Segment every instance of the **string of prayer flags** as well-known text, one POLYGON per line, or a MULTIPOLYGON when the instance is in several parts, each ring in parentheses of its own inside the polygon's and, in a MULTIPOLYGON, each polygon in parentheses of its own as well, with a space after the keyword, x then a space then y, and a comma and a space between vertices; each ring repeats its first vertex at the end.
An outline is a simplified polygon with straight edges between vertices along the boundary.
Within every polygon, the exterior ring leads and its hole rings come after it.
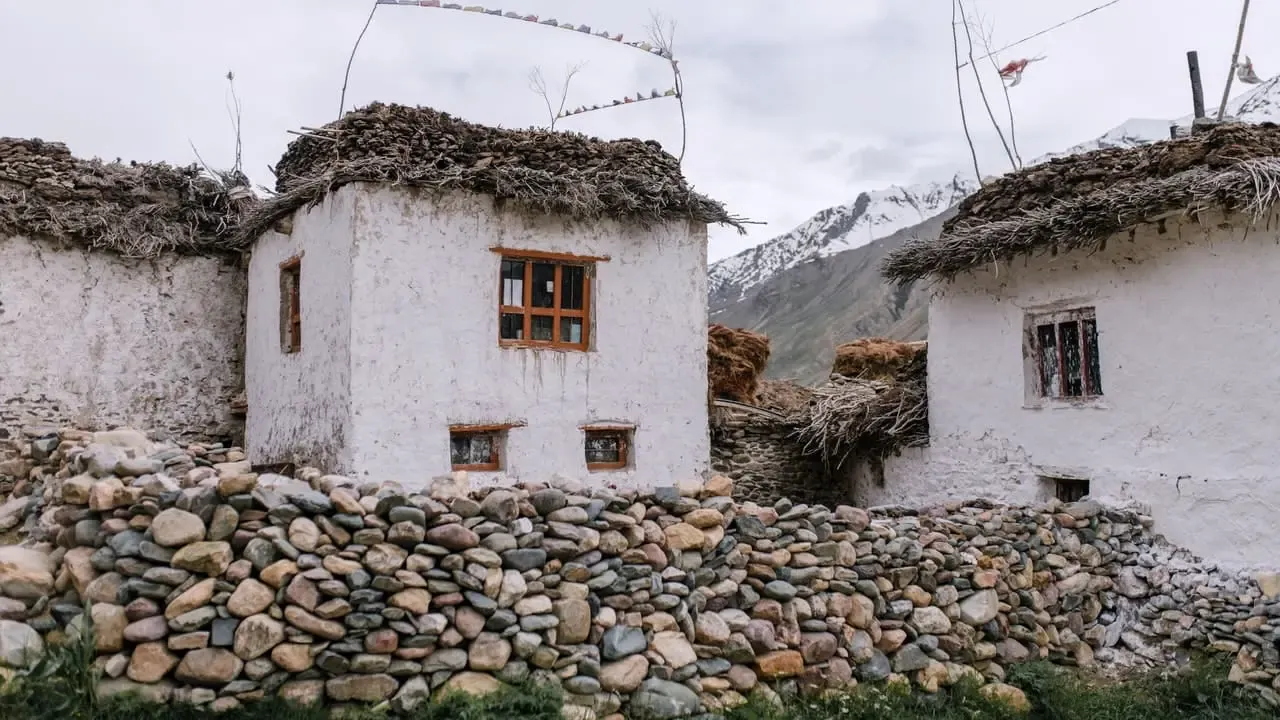
POLYGON ((1005 87, 1014 87, 1020 84, 1022 80, 1024 71, 1029 64, 1044 59, 1044 55, 1032 58, 1024 58, 1012 61, 1000 68, 999 73, 1001 79, 1007 81, 1012 80, 1005 87))
POLYGON ((654 89, 647 94, 640 91, 633 96, 626 96, 621 99, 615 99, 608 103, 589 106, 581 106, 572 110, 563 111, 557 115, 557 119, 585 113, 640 102, 678 96, 677 90, 673 87, 664 92, 654 89))
POLYGON ((438 0, 376 0, 376 4, 424 7, 477 13, 572 31, 605 39, 670 60, 671 53, 646 41, 625 41, 622 33, 613 34, 607 31, 593 32, 591 26, 559 21, 555 19, 542 19, 537 15, 520 13, 487 8, 479 5, 466 5, 438 0))
POLYGON ((1243 62, 1237 62, 1236 73, 1237 80, 1246 84, 1259 84, 1264 81, 1256 74, 1251 59, 1246 55, 1243 62))

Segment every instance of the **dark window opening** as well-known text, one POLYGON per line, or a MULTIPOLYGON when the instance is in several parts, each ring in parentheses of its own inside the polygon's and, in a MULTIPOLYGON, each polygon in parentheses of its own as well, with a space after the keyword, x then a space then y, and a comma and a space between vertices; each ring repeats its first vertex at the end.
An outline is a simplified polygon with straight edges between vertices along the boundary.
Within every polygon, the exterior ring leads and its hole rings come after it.
POLYGON ((629 459, 629 430, 611 428, 607 429, 585 429, 585 459, 589 471, 617 470, 627 467, 629 459))
POLYGON ((1077 479, 1059 478, 1055 480, 1055 497, 1060 500, 1067 503, 1077 502, 1089 495, 1090 485, 1089 480, 1085 479, 1077 479))
POLYGON ((588 346, 588 318, 591 284, 588 263, 539 255, 533 258, 502 257, 500 270, 499 337, 501 344, 508 345, 586 350, 588 346))
POLYGON ((1038 395, 1049 398, 1073 398, 1094 397, 1103 395, 1100 366, 1097 326, 1093 307, 1054 316, 1053 321, 1037 323, 1034 327, 1033 340, 1034 344, 1033 353, 1036 363, 1038 395))
POLYGON ((300 352, 302 337, 301 326, 300 285, 301 257, 294 257, 280 265, 280 326, 282 351, 287 354, 300 352))

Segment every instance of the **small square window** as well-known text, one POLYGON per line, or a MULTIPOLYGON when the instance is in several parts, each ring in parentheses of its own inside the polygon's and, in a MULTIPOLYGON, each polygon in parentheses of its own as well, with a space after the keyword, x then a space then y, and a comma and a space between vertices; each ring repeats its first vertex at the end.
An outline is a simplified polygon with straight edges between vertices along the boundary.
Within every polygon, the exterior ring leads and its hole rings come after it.
POLYGON ((280 264, 279 290, 280 294, 280 331, 282 352, 289 354, 300 352, 302 339, 300 299, 301 271, 301 256, 296 256, 280 264))
POLYGON ((456 470, 496 471, 501 469, 501 455, 504 433, 498 430, 450 430, 451 469, 456 470))
POLYGON ((1089 480, 1085 479, 1065 478, 1054 478, 1055 486, 1055 497, 1060 500, 1066 503, 1078 502, 1090 494, 1090 485, 1089 480))
POLYGON ((1099 397, 1103 395, 1098 330, 1094 307, 1087 307, 1061 312, 1049 313, 1028 318, 1030 354, 1033 362, 1035 375, 1031 382, 1038 398, 1071 399, 1099 397))
POLYGON ((585 436, 584 440, 585 460, 589 471, 607 471, 627 468, 630 458, 630 430, 623 428, 584 428, 585 436))

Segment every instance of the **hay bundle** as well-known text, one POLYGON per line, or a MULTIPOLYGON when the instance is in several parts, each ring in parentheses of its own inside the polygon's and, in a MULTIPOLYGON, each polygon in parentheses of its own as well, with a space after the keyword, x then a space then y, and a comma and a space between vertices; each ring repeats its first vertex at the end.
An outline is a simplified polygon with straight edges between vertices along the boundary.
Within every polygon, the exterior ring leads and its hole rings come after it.
POLYGON ((927 445, 929 437, 927 386, 927 345, 921 343, 912 358, 889 380, 874 380, 834 375, 829 382, 812 391, 813 397, 805 413, 798 420, 794 434, 806 453, 821 457, 829 467, 838 468, 854 457, 882 458, 906 448, 927 445))
POLYGON ((755 402, 760 379, 767 364, 770 352, 769 341, 765 335, 741 329, 732 329, 721 325, 711 324, 708 329, 708 381, 711 394, 715 397, 750 404, 755 402))
POLYGON ((892 382, 923 350, 925 345, 924 341, 916 342, 902 342, 876 337, 859 339, 840 345, 836 349, 831 374, 854 378, 892 382))

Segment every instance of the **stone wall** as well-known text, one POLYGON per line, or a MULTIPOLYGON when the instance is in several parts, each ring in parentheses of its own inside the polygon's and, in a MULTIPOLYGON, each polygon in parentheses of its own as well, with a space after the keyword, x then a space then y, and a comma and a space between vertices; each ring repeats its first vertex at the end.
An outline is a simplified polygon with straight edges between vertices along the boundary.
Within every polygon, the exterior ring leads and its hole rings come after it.
POLYGON ((735 481, 735 499, 769 505, 784 497, 797 502, 836 504, 844 500, 844 487, 831 481, 831 474, 826 472, 820 460, 803 454, 798 443, 790 437, 790 428, 770 416, 736 408, 716 407, 711 433, 711 469, 735 481))
POLYGON ((0 661, 12 665, 81 626, 83 601, 90 601, 105 694, 137 689, 155 698, 227 708, 271 693, 336 704, 385 701, 409 707, 446 688, 477 692, 528 679, 556 683, 565 690, 570 718, 676 717, 735 703, 760 685, 817 689, 904 678, 928 693, 970 676, 988 681, 989 693, 1018 695, 1000 682, 1011 664, 1038 657, 1073 665, 1159 665, 1197 647, 1236 655, 1232 675, 1275 699, 1280 669, 1280 575, 1228 576, 1154 537, 1147 518, 1086 503, 1031 508, 959 503, 921 513, 796 504, 784 499, 769 506, 732 500, 732 481, 722 476, 640 494, 562 485, 468 491, 465 474, 436 478, 426 494, 407 494, 391 483, 357 483, 308 468, 291 477, 252 474, 238 449, 157 445, 130 431, 71 433, 25 451, 42 459, 35 480, 3 507, 25 521, 26 547, 0 547, 0 661))

